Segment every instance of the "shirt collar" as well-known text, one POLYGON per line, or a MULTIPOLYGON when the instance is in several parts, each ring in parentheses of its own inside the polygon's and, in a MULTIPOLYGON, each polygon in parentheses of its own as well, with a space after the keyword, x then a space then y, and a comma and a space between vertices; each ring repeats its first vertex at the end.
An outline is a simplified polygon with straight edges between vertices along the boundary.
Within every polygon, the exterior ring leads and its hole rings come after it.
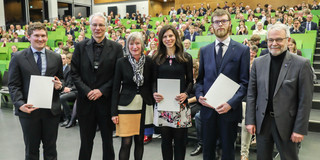
MULTIPOLYGON (((222 42, 224 45, 225 46, 227 46, 228 47, 230 43, 231 38, 230 37, 230 36, 223 41, 222 42)), ((215 47, 216 45, 217 47, 220 42, 217 38, 216 41, 215 47)))
MULTIPOLYGON (((33 53, 38 52, 39 52, 38 50, 34 49, 31 45, 31 49, 33 53)), ((39 51, 42 53, 44 54, 45 52, 45 48, 43 48, 43 49, 39 51)))

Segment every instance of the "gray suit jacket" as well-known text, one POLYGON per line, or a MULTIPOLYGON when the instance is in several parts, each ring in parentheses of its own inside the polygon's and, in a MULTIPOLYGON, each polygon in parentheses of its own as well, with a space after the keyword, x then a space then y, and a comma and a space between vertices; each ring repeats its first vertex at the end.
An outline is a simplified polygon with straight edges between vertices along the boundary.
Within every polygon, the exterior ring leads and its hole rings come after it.
MULTIPOLYGON (((294 55, 287 51, 286 55, 283 61, 273 97, 273 108, 275 116, 275 121, 280 135, 283 140, 288 140, 293 132, 300 133, 298 134, 306 135, 308 130, 308 121, 312 104, 313 90, 313 75, 309 60, 306 59, 300 56, 294 55)), ((258 134, 260 133, 268 102, 269 80, 269 76, 271 56, 268 54, 254 60, 251 70, 247 98, 246 119, 246 125, 256 125, 258 134)))

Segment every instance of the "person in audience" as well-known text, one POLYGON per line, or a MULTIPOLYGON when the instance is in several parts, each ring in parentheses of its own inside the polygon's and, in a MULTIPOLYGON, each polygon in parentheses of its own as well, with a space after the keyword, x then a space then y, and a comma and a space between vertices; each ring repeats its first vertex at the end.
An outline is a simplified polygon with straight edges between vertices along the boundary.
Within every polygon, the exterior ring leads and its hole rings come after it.
POLYGON ((28 37, 31 43, 31 47, 18 52, 14 55, 10 62, 8 84, 9 92, 15 108, 15 113, 19 118, 22 129, 25 146, 25 160, 39 160, 40 151, 39 151, 41 142, 42 143, 43 149, 43 159, 50 160, 57 159, 57 152, 56 145, 61 109, 61 105, 59 99, 59 93, 63 91, 64 86, 60 79, 63 80, 63 69, 61 57, 60 55, 44 48, 48 39, 46 26, 39 22, 31 24, 27 32, 28 33, 28 37), (33 104, 28 104, 27 102, 30 82, 33 75, 54 77, 52 80, 54 88, 52 90, 52 101, 49 105, 50 109, 37 108, 41 106, 33 106, 33 104))
POLYGON ((24 35, 25 33, 25 32, 22 28, 21 30, 21 25, 16 25, 16 29, 15 32, 19 35, 24 35))
POLYGON ((160 127, 162 140, 161 146, 163 159, 177 159, 181 160, 185 159, 186 146, 187 142, 187 136, 188 128, 191 127, 191 111, 188 105, 187 100, 187 95, 189 95, 193 87, 192 62, 192 57, 188 54, 184 52, 181 40, 176 29, 169 25, 165 25, 161 30, 159 36, 159 41, 158 52, 153 56, 153 60, 155 64, 154 75, 153 96, 157 104, 163 100, 163 95, 157 91, 157 79, 161 78, 180 79, 180 94, 175 97, 171 97, 180 103, 179 111, 158 111, 158 105, 155 106, 155 119, 158 119, 153 123, 157 126, 160 127))
POLYGON ((77 111, 80 129, 81 146, 80 148, 79 159, 84 159, 88 160, 91 159, 93 144, 97 126, 99 126, 103 143, 103 155, 104 159, 115 159, 112 136, 114 126, 111 117, 111 110, 110 112, 112 90, 114 73, 117 59, 123 57, 123 54, 121 45, 109 40, 105 36, 107 19, 103 15, 102 13, 94 13, 89 17, 90 27, 92 31, 92 39, 84 40, 75 46, 74 54, 71 63, 71 76, 78 91, 77 100, 77 111), (92 55, 92 59, 89 58, 89 55, 92 55))
POLYGON ((71 30, 74 32, 78 32, 80 30, 78 29, 80 28, 76 27, 76 23, 74 22, 72 22, 71 25, 70 31, 71 30))
POLYGON ((307 17, 307 21, 302 23, 301 26, 302 26, 307 30, 305 31, 314 30, 318 30, 318 27, 316 23, 314 22, 312 22, 313 16, 312 14, 308 14, 307 17))
POLYGON ((58 47, 54 49, 54 52, 60 54, 62 53, 62 49, 64 45, 62 41, 60 41, 56 44, 58 44, 58 47))
POLYGON ((72 30, 71 29, 68 25, 66 28, 65 34, 66 36, 71 35, 72 35, 73 38, 74 35, 74 31, 72 30))
POLYGON ((18 33, 16 32, 14 32, 13 35, 11 42, 21 42, 21 38, 19 36, 18 38, 18 33))
POLYGON ((280 154, 280 159, 299 159, 298 156, 300 145, 308 131, 308 127, 310 112, 312 104, 313 84, 313 74, 309 60, 292 54, 287 50, 290 37, 290 33, 288 27, 283 24, 277 24, 268 29, 268 42, 269 54, 258 58, 254 60, 251 69, 247 96, 245 124, 248 131, 252 135, 256 134, 257 144, 257 159, 261 160, 266 159, 273 159, 274 142, 280 154), (280 85, 282 87, 276 87, 280 85))
POLYGON ((263 29, 263 23, 262 22, 258 22, 257 25, 256 29, 253 31, 253 34, 264 35, 266 35, 267 31, 263 29))
POLYGON ((212 25, 210 25, 208 31, 207 35, 214 35, 215 33, 214 34, 214 29, 212 25))
POLYGON ((191 50, 191 41, 189 39, 185 39, 183 42, 184 46, 184 51, 187 52, 189 50, 191 50))
POLYGON ((129 56, 125 54, 127 54, 126 50, 125 41, 125 40, 121 38, 121 39, 118 40, 118 43, 121 44, 124 55, 125 56, 129 56))
POLYGON ((155 41, 151 41, 150 43, 150 47, 148 51, 147 50, 146 55, 150 56, 151 57, 156 53, 157 49, 157 42, 155 41))
POLYGON ((293 27, 293 17, 289 16, 287 20, 287 21, 286 25, 290 28, 289 29, 293 27))
POLYGON ((171 9, 168 14, 172 19, 173 15, 177 15, 177 11, 173 8, 175 7, 171 7, 171 9))
POLYGON ((145 125, 151 125, 153 121, 153 106, 152 87, 153 63, 151 57, 143 55, 144 48, 144 44, 141 32, 135 32, 130 34, 127 39, 126 48, 128 56, 122 58, 117 61, 112 94, 112 104, 111 108, 112 122, 117 125, 116 135, 121 136, 121 146, 119 154, 119 160, 129 160, 130 156, 130 151, 133 139, 135 144, 134 155, 134 159, 138 160, 142 160, 144 147, 144 131, 145 125))
POLYGON ((295 18, 294 23, 292 28, 290 28, 290 33, 293 34, 298 34, 305 33, 305 28, 303 26, 302 27, 300 22, 297 18, 296 20, 295 18))
MULTIPOLYGON (((249 160, 249 152, 250 146, 252 139, 252 135, 247 131, 245 123, 245 119, 246 103, 244 102, 242 102, 242 107, 243 111, 242 115, 243 117, 241 125, 241 145, 240 156, 241 156, 240 160, 249 160)), ((250 48, 250 69, 251 67, 253 62, 257 55, 258 49, 259 48, 255 45, 252 45, 250 48)))
POLYGON ((178 22, 178 20, 175 13, 174 15, 173 13, 171 20, 170 18, 170 22, 178 22))
POLYGON ((199 36, 199 33, 197 32, 195 32, 195 28, 192 24, 189 29, 190 33, 189 36, 185 36, 185 38, 191 40, 189 41, 194 42, 196 38, 196 36, 199 36))
POLYGON ((248 31, 245 25, 243 24, 242 23, 239 27, 239 29, 237 33, 235 34, 238 35, 247 35, 248 33, 248 31))
POLYGON ((11 56, 11 60, 12 58, 17 51, 18 51, 18 47, 16 45, 12 45, 11 48, 12 51, 11 56))
POLYGON ((291 38, 288 43, 288 48, 289 52, 290 52, 296 55, 302 56, 302 55, 301 51, 297 49, 296 44, 296 43, 295 39, 291 38))
POLYGON ((67 39, 66 44, 69 48, 70 49, 74 49, 74 42, 72 40, 68 40, 67 39))
POLYGON ((70 123, 71 119, 71 109, 68 103, 69 102, 74 102, 76 99, 77 95, 77 91, 72 81, 70 74, 70 66, 67 62, 67 58, 66 54, 61 54, 61 58, 63 63, 63 73, 65 84, 64 90, 63 91, 60 95, 60 101, 63 108, 64 116, 64 122, 60 124, 60 127, 65 127, 70 123))

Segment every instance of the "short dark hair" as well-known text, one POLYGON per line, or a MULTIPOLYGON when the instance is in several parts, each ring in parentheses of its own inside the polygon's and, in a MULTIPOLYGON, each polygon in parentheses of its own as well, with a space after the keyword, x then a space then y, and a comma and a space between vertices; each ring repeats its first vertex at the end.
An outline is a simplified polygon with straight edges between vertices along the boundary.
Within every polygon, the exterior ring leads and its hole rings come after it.
POLYGON ((46 30, 46 25, 40 22, 36 22, 31 24, 30 24, 28 28, 28 35, 31 36, 32 35, 34 30, 43 30, 47 33, 45 34, 48 35, 47 28, 46 30))

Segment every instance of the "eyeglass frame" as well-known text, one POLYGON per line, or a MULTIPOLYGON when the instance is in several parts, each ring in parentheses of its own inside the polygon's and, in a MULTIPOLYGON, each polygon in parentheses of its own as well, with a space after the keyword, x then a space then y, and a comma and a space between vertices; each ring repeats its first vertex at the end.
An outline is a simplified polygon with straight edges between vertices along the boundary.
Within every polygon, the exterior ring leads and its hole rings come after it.
POLYGON ((284 37, 286 38, 281 38, 271 39, 267 39, 268 44, 269 43, 273 43, 275 40, 276 43, 280 43, 284 41, 283 40, 290 38, 288 37, 284 37))
POLYGON ((229 19, 227 20, 216 20, 212 22, 214 26, 215 24, 216 26, 220 25, 220 22, 223 26, 224 25, 228 24, 226 23, 230 21, 229 19))

